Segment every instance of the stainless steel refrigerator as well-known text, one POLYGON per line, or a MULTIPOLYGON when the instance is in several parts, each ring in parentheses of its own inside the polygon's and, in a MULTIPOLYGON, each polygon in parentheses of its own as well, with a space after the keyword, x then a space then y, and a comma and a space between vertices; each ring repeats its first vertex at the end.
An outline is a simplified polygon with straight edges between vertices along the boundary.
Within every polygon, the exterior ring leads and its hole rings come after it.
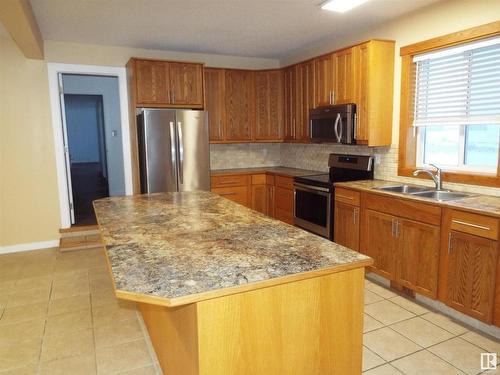
POLYGON ((137 116, 141 193, 149 193, 201 190, 210 190, 209 132, 206 112, 193 110, 143 109, 137 116))

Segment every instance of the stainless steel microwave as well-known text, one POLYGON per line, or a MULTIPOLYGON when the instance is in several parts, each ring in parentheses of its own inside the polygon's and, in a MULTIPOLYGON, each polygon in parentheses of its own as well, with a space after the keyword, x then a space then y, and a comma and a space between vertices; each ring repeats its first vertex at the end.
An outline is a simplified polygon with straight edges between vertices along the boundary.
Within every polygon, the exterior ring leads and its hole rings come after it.
POLYGON ((309 114, 310 126, 310 137, 312 141, 317 142, 339 143, 346 144, 355 144, 356 120, 356 104, 343 104, 331 106, 311 109, 309 114))

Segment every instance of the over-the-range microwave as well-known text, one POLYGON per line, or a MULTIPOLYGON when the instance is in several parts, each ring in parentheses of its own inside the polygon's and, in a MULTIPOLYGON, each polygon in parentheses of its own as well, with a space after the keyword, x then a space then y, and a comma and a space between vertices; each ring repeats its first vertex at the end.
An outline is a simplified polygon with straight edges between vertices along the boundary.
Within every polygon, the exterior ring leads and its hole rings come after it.
POLYGON ((317 142, 339 143, 346 144, 355 144, 356 120, 356 104, 343 104, 341 105, 336 105, 311 109, 309 114, 310 126, 310 137, 312 141, 317 142))

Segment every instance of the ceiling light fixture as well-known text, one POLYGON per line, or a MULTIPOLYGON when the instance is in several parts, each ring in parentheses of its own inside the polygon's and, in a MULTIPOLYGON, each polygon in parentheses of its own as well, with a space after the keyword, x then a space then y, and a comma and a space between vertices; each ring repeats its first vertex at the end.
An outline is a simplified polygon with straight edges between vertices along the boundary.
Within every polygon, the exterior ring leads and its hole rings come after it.
POLYGON ((369 0, 329 0, 321 4, 321 9, 343 13, 347 11, 368 1, 369 0))

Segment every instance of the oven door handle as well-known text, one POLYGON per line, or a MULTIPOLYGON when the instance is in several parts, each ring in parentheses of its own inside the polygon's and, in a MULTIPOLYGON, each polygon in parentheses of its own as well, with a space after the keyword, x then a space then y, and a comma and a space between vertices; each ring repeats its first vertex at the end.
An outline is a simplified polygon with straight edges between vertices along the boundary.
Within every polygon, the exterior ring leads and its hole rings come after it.
POLYGON ((338 143, 341 143, 341 137, 338 130, 339 121, 341 121, 341 117, 340 113, 337 113, 337 115, 334 126, 335 135, 338 143))
POLYGON ((331 193, 330 189, 321 187, 307 185, 295 182, 294 184, 294 188, 300 190, 312 192, 320 192, 324 193, 329 194, 331 193))

